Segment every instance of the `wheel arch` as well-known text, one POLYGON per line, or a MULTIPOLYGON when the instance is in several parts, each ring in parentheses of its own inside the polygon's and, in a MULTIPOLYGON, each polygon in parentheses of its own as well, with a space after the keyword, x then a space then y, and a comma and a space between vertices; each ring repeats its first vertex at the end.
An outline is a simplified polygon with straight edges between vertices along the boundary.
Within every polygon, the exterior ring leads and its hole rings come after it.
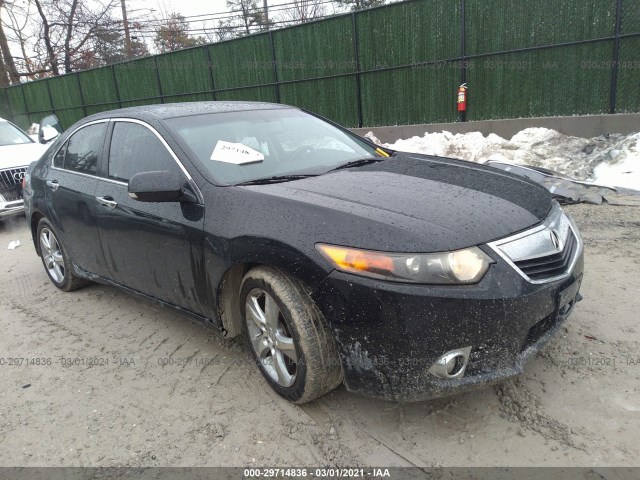
POLYGON ((260 264, 247 262, 238 262, 231 266, 224 274, 217 288, 217 303, 216 308, 227 336, 231 338, 237 337, 242 332, 243 324, 240 312, 239 301, 240 303, 240 287, 243 279, 247 272, 260 264))
POLYGON ((272 268, 298 281, 310 294, 317 282, 316 276, 309 276, 307 271, 303 272, 299 269, 295 269, 283 262, 275 262, 270 259, 264 258, 259 261, 239 260, 229 267, 222 276, 217 288, 216 303, 216 310, 227 336, 232 338, 238 336, 243 330, 243 321, 240 310, 240 288, 245 275, 253 268, 261 266, 272 268), (316 280, 313 284, 309 283, 311 279, 316 280))
POLYGON ((34 211, 31 215, 30 220, 30 226, 32 238, 37 255, 41 257, 41 252, 39 243, 37 237, 38 225, 41 219, 46 218, 42 212, 38 211, 34 211))

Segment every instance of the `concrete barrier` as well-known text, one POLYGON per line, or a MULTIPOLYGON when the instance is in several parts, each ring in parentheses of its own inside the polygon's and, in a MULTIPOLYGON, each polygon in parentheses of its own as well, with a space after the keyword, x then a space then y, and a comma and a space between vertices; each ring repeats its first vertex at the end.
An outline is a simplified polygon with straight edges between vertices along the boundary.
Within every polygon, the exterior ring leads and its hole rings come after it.
POLYGON ((640 113, 624 114, 526 118, 479 121, 459 123, 444 123, 413 125, 359 128, 350 129, 361 136, 370 131, 384 143, 392 143, 398 140, 415 136, 422 136, 427 132, 440 132, 444 130, 454 133, 465 133, 478 131, 486 136, 491 132, 504 138, 509 139, 518 132, 524 129, 532 127, 543 127, 556 130, 566 135, 588 138, 610 133, 617 133, 626 134, 640 132, 640 113))

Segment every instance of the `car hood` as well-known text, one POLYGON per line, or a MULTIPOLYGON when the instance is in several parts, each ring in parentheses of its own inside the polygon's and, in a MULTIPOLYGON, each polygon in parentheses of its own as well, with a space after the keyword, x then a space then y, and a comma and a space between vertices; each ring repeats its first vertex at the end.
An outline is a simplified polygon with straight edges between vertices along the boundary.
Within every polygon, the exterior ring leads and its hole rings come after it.
POLYGON ((38 143, 26 143, 28 144, 23 144, 0 146, 0 169, 14 168, 19 167, 26 167, 32 162, 38 160, 46 150, 48 146, 38 143))
POLYGON ((470 162, 429 156, 408 154, 395 156, 385 161, 290 182, 247 187, 255 191, 284 201, 272 207, 284 214, 297 211, 289 203, 307 207, 306 226, 317 242, 329 242, 377 250, 412 251, 424 252, 453 250, 486 243, 528 228, 544 219, 551 207, 552 197, 544 188, 523 178, 470 162))

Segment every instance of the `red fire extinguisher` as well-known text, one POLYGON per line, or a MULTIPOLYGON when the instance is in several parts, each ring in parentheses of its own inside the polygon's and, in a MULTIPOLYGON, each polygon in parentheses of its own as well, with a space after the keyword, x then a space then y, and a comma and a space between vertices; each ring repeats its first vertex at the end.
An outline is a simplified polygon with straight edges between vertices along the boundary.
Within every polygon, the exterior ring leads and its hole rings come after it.
POLYGON ((467 91, 468 89, 465 82, 457 89, 457 108, 458 112, 466 112, 467 106, 467 91))

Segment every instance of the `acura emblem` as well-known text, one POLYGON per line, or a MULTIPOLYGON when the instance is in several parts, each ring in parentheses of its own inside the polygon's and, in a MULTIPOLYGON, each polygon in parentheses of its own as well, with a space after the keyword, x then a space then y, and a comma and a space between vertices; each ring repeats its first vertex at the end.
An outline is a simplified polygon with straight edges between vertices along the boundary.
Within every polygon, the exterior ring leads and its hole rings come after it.
POLYGON ((21 171, 19 172, 15 172, 13 175, 14 180, 18 182, 20 182, 24 179, 25 175, 25 172, 21 171))
POLYGON ((556 250, 558 250, 560 247, 560 241, 556 232, 554 231, 550 231, 550 238, 553 245, 556 250))

